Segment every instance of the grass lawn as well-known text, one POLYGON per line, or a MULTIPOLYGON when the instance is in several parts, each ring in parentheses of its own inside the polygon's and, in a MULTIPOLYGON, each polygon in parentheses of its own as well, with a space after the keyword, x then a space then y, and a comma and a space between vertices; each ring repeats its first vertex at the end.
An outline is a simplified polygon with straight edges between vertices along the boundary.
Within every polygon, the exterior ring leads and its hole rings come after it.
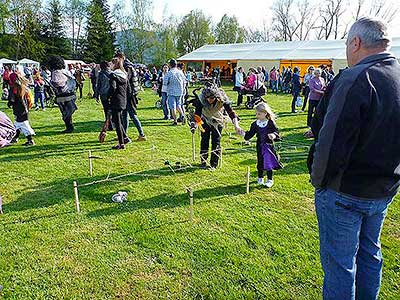
MULTIPOLYGON (((18 145, 0 150, 0 192, 3 197, 4 214, 0 216, 0 299, 308 299, 321 299, 322 272, 319 261, 317 224, 313 201, 313 190, 308 181, 303 145, 312 143, 303 139, 306 114, 290 114, 290 96, 267 95, 266 99, 279 115, 277 122, 285 141, 282 153, 286 169, 275 173, 275 186, 270 190, 257 187, 254 146, 242 146, 240 137, 229 137, 228 133, 234 131, 230 124, 223 136, 223 167, 213 172, 187 167, 174 173, 164 163, 167 159, 173 166, 179 161, 184 167, 192 163, 191 136, 188 126, 171 127, 170 121, 161 121, 162 111, 154 108, 156 97, 149 89, 141 95, 139 115, 148 138, 147 142, 129 144, 126 151, 112 151, 110 147, 116 144, 116 135, 112 131, 103 145, 97 141, 103 118, 102 107, 89 97, 77 102, 79 109, 74 116, 76 131, 69 135, 62 135, 63 125, 57 108, 31 113, 31 123, 37 134, 35 147, 24 148, 22 138, 18 145), (113 181, 79 187, 81 214, 75 212, 73 181, 81 185, 97 180, 135 172, 136 174, 113 181), (194 221, 189 223, 189 202, 185 186, 194 186, 194 221), (128 201, 122 204, 111 203, 111 196, 119 190, 128 191, 128 201), (88 150, 102 159, 94 160, 94 177, 89 177, 88 150), (246 194, 246 167, 251 166, 250 194, 246 194)), ((385 258, 381 299, 400 299, 400 201, 395 201, 390 208, 382 236, 383 252, 385 258)), ((246 130, 254 119, 254 111, 242 109, 237 111, 241 118, 241 126, 246 130)), ((1 101, 0 108, 12 117, 12 111, 1 101)), ((132 124, 129 134, 136 139, 137 133, 132 124)), ((226 87, 229 95, 236 99, 235 93, 226 87)), ((197 149, 200 137, 196 134, 197 149)))

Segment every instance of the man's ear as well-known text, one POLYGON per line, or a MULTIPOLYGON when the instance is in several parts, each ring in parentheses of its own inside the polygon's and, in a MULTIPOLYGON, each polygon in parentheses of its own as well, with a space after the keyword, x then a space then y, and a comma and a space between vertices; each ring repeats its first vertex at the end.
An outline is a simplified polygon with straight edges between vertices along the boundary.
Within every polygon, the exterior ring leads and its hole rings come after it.
POLYGON ((354 53, 360 50, 361 46, 361 39, 357 36, 356 35, 351 43, 352 43, 352 52, 354 53))

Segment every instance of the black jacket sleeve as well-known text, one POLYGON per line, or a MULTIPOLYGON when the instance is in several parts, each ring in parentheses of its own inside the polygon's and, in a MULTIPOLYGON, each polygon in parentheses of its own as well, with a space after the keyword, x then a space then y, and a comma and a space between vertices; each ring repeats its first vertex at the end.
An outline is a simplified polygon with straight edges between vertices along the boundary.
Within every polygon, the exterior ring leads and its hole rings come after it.
POLYGON ((257 133, 257 126, 256 122, 253 122, 251 125, 250 130, 245 132, 244 140, 245 138, 245 140, 249 140, 254 137, 257 133))

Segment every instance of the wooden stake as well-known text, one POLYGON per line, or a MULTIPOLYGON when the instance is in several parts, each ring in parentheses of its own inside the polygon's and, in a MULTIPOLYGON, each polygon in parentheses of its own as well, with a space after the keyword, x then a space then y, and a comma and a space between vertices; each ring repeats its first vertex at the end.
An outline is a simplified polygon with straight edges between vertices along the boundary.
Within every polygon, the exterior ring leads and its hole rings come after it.
POLYGON ((193 219, 193 190, 190 188, 187 189, 187 190, 189 197, 190 205, 190 209, 189 207, 190 211, 189 219, 192 223, 193 219))
POLYGON ((76 181, 73 182, 75 197, 76 209, 79 214, 80 212, 80 205, 79 200, 78 189, 78 185, 76 181))
POLYGON ((92 155, 91 150, 88 150, 89 166, 89 170, 91 178, 93 175, 93 168, 92 155))
POLYGON ((2 197, 0 194, 0 214, 3 214, 2 205, 2 197))
POLYGON ((222 168, 223 162, 223 149, 221 146, 220 151, 220 156, 219 167, 222 168))
POLYGON ((196 160, 196 156, 195 151, 196 151, 195 146, 195 132, 193 132, 192 135, 192 160, 194 161, 196 160))
POLYGON ((246 180, 246 193, 249 194, 250 190, 250 168, 248 165, 247 169, 246 180))

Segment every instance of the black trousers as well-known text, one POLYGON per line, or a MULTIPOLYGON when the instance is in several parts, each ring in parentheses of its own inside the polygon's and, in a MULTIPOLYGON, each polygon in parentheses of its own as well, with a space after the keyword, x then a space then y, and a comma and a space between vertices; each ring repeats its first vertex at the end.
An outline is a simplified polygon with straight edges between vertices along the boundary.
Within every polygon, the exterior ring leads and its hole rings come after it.
POLYGON ((206 164, 208 158, 210 138, 211 138, 212 150, 210 162, 211 167, 217 168, 219 159, 221 152, 221 147, 220 145, 223 126, 221 125, 216 126, 216 127, 208 125, 205 121, 203 127, 205 131, 201 133, 201 147, 200 156, 202 164, 206 164))
POLYGON ((236 85, 233 90, 237 92, 238 93, 237 106, 240 106, 242 104, 243 100, 243 94, 240 87, 236 87, 236 85))
POLYGON ((306 108, 308 99, 310 91, 310 88, 307 86, 305 86, 303 92, 304 100, 302 110, 303 112, 306 108))
POLYGON ((83 96, 82 92, 83 88, 83 83, 78 83, 77 86, 78 90, 79 88, 79 93, 80 97, 78 98, 82 98, 83 96))
POLYGON ((308 113, 307 122, 307 126, 310 127, 311 127, 313 115, 314 114, 317 107, 319 103, 319 101, 317 100, 311 100, 310 98, 309 103, 308 113))
MULTIPOLYGON (((264 164, 263 157, 261 151, 262 150, 257 149, 257 164, 258 178, 263 178, 264 176, 264 172, 265 172, 264 168, 264 164)), ((273 178, 273 172, 272 170, 268 170, 267 172, 266 170, 267 178, 270 180, 274 179, 273 178)))
POLYGON ((123 140, 127 138, 123 125, 122 119, 122 115, 123 111, 119 110, 112 110, 112 120, 115 125, 116 132, 118 137, 118 141, 120 145, 122 145, 126 142, 123 140))
POLYGON ((291 108, 292 110, 292 112, 293 114, 296 110, 296 101, 299 95, 300 95, 300 91, 293 91, 293 96, 291 108))

